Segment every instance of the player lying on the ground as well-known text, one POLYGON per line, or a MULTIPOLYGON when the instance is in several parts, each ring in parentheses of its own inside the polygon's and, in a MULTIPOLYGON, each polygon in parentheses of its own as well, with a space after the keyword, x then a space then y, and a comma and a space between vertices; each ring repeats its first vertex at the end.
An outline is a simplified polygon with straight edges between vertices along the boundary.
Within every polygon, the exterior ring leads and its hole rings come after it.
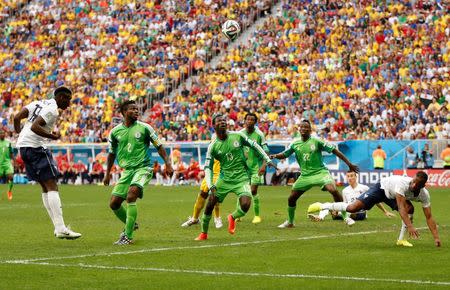
MULTIPOLYGON (((357 179, 358 175, 354 172, 350 171, 346 174, 347 181, 349 185, 342 190, 343 198, 343 202, 349 203, 353 202, 362 194, 369 190, 369 187, 366 185, 360 184, 357 179)), ((322 221, 330 212, 329 210, 321 210, 318 215, 311 213, 308 214, 308 217, 313 221, 322 221)), ((350 214, 350 218, 353 220, 365 220, 367 217, 367 211, 365 210, 358 211, 360 212, 350 214)), ((390 218, 395 216, 394 214, 386 210, 381 202, 375 205, 384 213, 384 215, 390 218)), ((341 213, 336 211, 331 211, 332 216, 334 220, 343 219, 341 213)))
POLYGON ((318 212, 322 210, 331 210, 346 211, 351 213, 355 213, 361 210, 369 210, 377 203, 383 202, 390 206, 392 210, 397 210, 402 218, 402 225, 397 243, 397 245, 410 247, 413 245, 405 239, 404 235, 407 229, 411 238, 416 239, 419 237, 419 233, 412 223, 414 207, 411 201, 421 202, 427 224, 434 238, 436 247, 442 246, 440 241, 436 224, 432 216, 431 209, 430 196, 428 191, 425 187, 428 177, 424 171, 418 171, 414 178, 396 175, 384 178, 365 193, 359 196, 354 202, 350 203, 339 202, 337 203, 315 203, 310 205, 308 209, 308 213, 318 212))

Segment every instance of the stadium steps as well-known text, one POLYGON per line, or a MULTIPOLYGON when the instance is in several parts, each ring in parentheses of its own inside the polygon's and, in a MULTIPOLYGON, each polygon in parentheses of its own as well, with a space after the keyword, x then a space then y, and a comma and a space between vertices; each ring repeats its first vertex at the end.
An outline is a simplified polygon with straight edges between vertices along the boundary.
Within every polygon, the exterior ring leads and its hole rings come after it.
MULTIPOLYGON (((282 7, 282 1, 277 2, 271 9, 271 13, 264 16, 260 18, 239 35, 239 37, 229 45, 227 49, 222 51, 221 53, 212 58, 210 62, 205 64, 207 68, 216 68, 217 65, 221 60, 228 52, 231 49, 243 44, 245 44, 258 27, 262 25, 267 18, 267 17, 272 16, 276 13, 277 9, 282 7)), ((182 88, 182 84, 186 85, 187 88, 190 88, 192 86, 194 74, 186 79, 184 83, 180 83, 178 87, 172 91, 169 95, 169 99, 173 99, 178 94, 180 94, 182 88)))

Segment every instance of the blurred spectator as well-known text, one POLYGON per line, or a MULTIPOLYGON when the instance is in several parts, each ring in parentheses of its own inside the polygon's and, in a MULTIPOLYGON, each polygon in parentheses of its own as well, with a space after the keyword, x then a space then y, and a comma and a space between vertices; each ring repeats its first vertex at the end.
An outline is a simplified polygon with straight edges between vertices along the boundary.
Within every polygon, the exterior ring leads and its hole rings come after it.
POLYGON ((98 162, 96 161, 92 163, 92 168, 89 169, 89 181, 90 183, 94 182, 95 183, 99 183, 103 180, 104 176, 104 169, 102 165, 98 162))
POLYGON ((418 159, 418 154, 414 152, 414 149, 410 146, 409 146, 406 151, 406 155, 405 160, 407 170, 408 169, 416 169, 419 157, 418 159))
POLYGON ((376 150, 372 153, 372 156, 374 164, 374 169, 376 169, 383 170, 385 165, 385 161, 387 157, 387 156, 381 145, 378 145, 376 150))
POLYGON ((283 184, 283 179, 284 181, 289 167, 289 165, 287 159, 281 159, 277 164, 277 169, 272 176, 271 180, 271 184, 274 185, 279 185, 283 184))
POLYGON ((200 175, 201 169, 199 163, 193 158, 191 158, 190 163, 186 171, 186 178, 187 180, 194 179, 197 184, 201 183, 200 182, 200 175))
POLYGON ((426 143, 421 153, 421 159, 423 163, 423 168, 428 169, 429 169, 433 168, 434 162, 434 160, 432 152, 429 148, 429 145, 426 143))
POLYGON ((441 152, 440 156, 444 163, 444 168, 446 169, 450 169, 450 143, 448 143, 447 147, 441 152))
POLYGON ((75 172, 75 175, 74 184, 80 183, 83 184, 86 179, 89 183, 89 177, 87 167, 82 161, 83 160, 78 160, 78 162, 73 165, 73 168, 75 172))

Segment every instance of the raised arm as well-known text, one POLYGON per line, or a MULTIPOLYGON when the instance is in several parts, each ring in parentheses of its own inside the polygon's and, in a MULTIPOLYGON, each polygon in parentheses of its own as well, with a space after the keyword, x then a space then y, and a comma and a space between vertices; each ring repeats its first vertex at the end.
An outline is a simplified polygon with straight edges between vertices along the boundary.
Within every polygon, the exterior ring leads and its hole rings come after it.
POLYGON ((436 224, 432 216, 431 209, 431 207, 425 207, 423 208, 424 216, 425 214, 427 224, 432 234, 435 241, 435 245, 438 247, 442 246, 441 245, 441 241, 440 241, 438 232, 436 224))
POLYGON ((103 182, 105 186, 108 186, 110 182, 111 175, 111 171, 112 167, 114 164, 115 159, 116 155, 115 154, 110 152, 108 155, 107 162, 107 166, 105 176, 103 182))
POLYGON ((215 190, 215 186, 213 183, 213 172, 214 158, 212 155, 214 141, 213 141, 209 144, 208 149, 206 154, 205 171, 205 179, 209 190, 213 191, 215 190))
POLYGON ((25 107, 23 107, 14 117, 14 126, 15 132, 19 134, 21 131, 21 125, 20 127, 21 120, 27 118, 29 113, 28 109, 25 107))

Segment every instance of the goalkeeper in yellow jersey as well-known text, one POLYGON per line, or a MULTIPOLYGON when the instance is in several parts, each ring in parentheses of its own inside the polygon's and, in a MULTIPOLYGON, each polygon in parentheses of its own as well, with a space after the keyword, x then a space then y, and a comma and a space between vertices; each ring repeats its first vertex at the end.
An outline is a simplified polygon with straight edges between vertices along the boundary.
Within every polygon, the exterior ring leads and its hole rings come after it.
MULTIPOLYGON (((205 178, 204 178, 201 184, 200 188, 200 192, 197 197, 194 207, 192 216, 188 218, 189 219, 180 226, 184 227, 188 227, 195 224, 199 224, 199 216, 201 211, 204 207, 207 199, 209 190, 205 178)), ((214 208, 214 222, 216 228, 221 228, 223 225, 220 215, 219 207, 219 203, 217 203, 214 208)), ((220 173, 220 162, 214 159, 213 172, 213 182, 215 183, 220 173)))

